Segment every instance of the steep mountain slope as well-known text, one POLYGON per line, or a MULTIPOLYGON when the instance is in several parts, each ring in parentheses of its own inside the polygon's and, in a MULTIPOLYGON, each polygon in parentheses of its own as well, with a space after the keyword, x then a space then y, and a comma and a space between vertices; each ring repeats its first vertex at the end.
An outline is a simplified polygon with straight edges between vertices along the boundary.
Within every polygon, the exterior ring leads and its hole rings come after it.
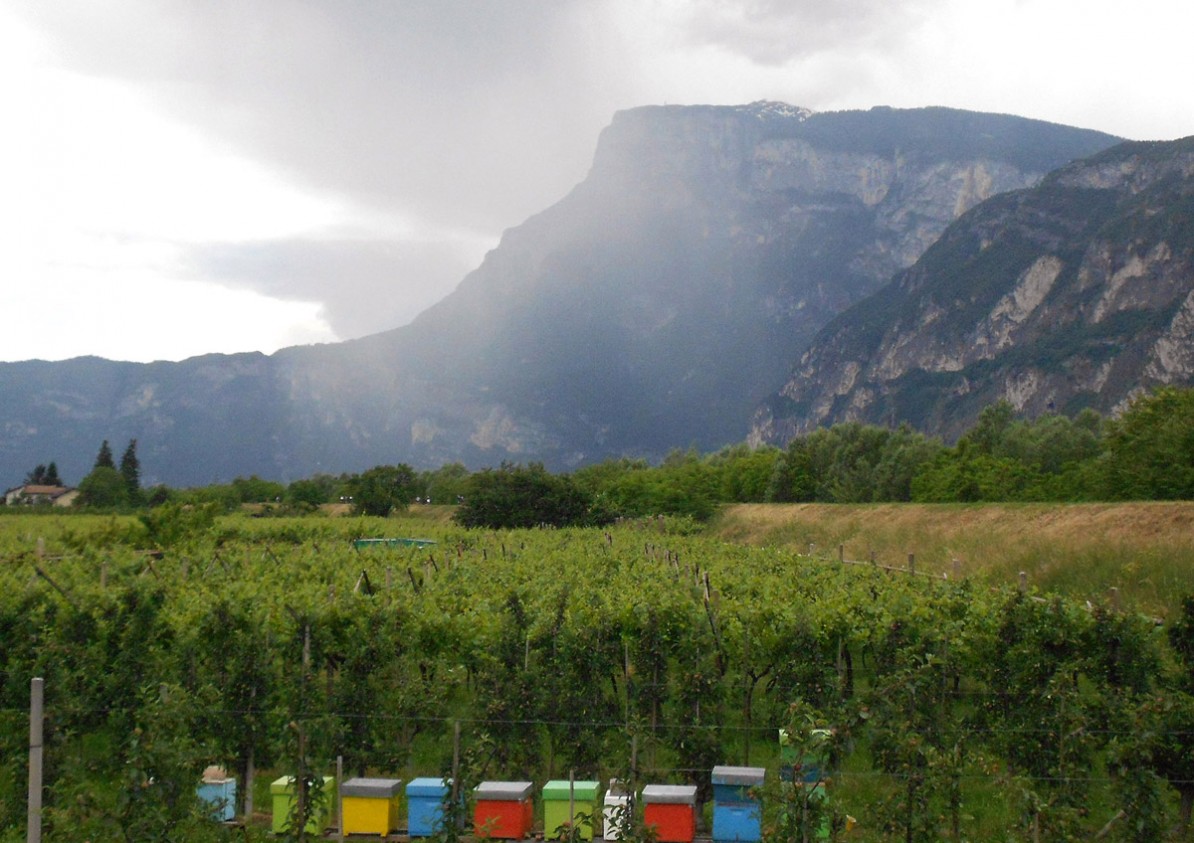
POLYGON ((207 482, 253 472, 282 479, 402 460, 426 467, 457 459, 473 465, 538 458, 557 468, 623 453, 658 457, 674 446, 712 448, 745 437, 754 408, 780 384, 811 337, 834 315, 879 287, 896 271, 912 264, 956 216, 995 194, 1031 185, 1055 167, 1113 144, 1107 135, 1018 118, 933 108, 817 114, 771 102, 738 107, 647 107, 620 113, 602 134, 590 175, 562 201, 512 230, 453 294, 404 328, 354 342, 285 350, 273 355, 233 355, 140 366, 95 360, 0 365, 0 475, 16 478, 35 463, 55 459, 69 479, 85 472, 100 440, 137 438, 145 477, 174 484, 207 482))
POLYGON ((1087 406, 1113 413, 1139 392, 1157 384, 1194 384, 1194 138, 1166 143, 1126 143, 1052 173, 1035 188, 994 197, 959 219, 921 259, 877 294, 841 314, 820 332, 781 391, 757 414, 752 435, 756 441, 782 441, 818 426, 853 419, 879 423, 905 422, 952 438, 966 429, 985 405, 1003 397, 1029 415, 1053 410, 1070 413, 1087 406))

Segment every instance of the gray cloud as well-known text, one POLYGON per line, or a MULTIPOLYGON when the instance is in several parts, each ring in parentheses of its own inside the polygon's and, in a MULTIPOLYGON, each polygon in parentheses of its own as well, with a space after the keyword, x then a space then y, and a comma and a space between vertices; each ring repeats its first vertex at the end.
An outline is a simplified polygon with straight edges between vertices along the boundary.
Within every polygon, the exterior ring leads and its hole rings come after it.
POLYGON ((323 315, 334 332, 345 340, 401 326, 452 290, 468 270, 478 263, 477 248, 442 242, 402 242, 348 239, 344 240, 281 240, 206 245, 193 250, 188 258, 191 269, 198 277, 235 287, 249 289, 277 299, 323 302, 323 315))
MULTIPOLYGON (((336 333, 350 338, 400 324, 455 286, 481 252, 467 242, 486 242, 562 197, 587 171, 599 132, 618 109, 653 102, 722 102, 774 97, 818 109, 881 105, 966 104, 975 85, 1002 90, 1001 75, 964 61, 947 68, 923 56, 922 22, 959 7, 937 0, 412 0, 96 0, 72 3, 8 0, 7 5, 47 38, 59 65, 82 74, 120 79, 157 109, 293 181, 341 200, 366 232, 402 231, 407 243, 331 238, 323 231, 315 239, 251 244, 212 244, 189 255, 193 276, 282 298, 320 300, 336 333)), ((1090 97, 1100 114, 1110 111, 1100 86, 1090 97)), ((1001 95, 988 101, 1002 111, 1012 108, 1001 95)), ((1038 49, 1035 59, 1048 61, 1052 54, 1038 49)))
POLYGON ((127 80, 176 117, 313 186, 385 209, 415 212, 435 224, 486 230, 512 225, 560 197, 585 172, 597 132, 624 99, 615 55, 594 56, 589 49, 605 19, 580 0, 517 0, 513 2, 310 2, 275 0, 160 3, 155 0, 110 0, 83 4, 26 4, 24 12, 59 44, 58 61, 75 70, 127 80))
POLYGON ((431 2, 272 0, 159 3, 155 0, 99 0, 80 5, 16 1, 24 17, 49 36, 58 65, 81 74, 121 80, 175 119, 293 181, 340 199, 366 218, 373 211, 390 220, 407 220, 420 244, 347 240, 210 246, 189 256, 195 277, 283 298, 321 301, 332 328, 344 339, 402 324, 455 286, 482 251, 459 240, 495 242, 500 231, 557 201, 585 175, 599 131, 626 99, 616 37, 609 35, 601 7, 577 0, 514 0, 505 3, 438 0, 431 2))
POLYGON ((718 0, 694 0, 687 8, 684 23, 684 36, 694 43, 717 46, 763 65, 779 65, 828 50, 841 51, 888 48, 912 25, 917 24, 939 0, 837 0, 828 3, 821 0, 741 0, 737 3, 718 0))

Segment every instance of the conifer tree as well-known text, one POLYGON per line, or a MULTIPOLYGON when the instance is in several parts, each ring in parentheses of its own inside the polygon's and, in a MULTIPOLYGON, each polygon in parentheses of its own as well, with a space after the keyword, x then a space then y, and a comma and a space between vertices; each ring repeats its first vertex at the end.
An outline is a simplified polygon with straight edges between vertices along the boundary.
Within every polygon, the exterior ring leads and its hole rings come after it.
POLYGON ((129 443, 120 461, 119 472, 124 479, 130 501, 135 501, 139 498, 140 490, 139 461, 136 454, 136 441, 134 437, 129 443))
POLYGON ((106 438, 102 443, 99 453, 97 455, 93 468, 111 468, 115 469, 115 464, 110 446, 106 438))

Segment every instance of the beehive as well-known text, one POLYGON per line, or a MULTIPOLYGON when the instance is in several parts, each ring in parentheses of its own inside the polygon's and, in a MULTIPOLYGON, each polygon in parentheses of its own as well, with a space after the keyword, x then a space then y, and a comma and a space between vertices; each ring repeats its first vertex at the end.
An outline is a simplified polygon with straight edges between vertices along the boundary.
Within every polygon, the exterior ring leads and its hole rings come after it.
MULTIPOLYGON (((547 782, 542 789, 544 823, 543 827, 544 837, 549 839, 557 836, 556 831, 559 827, 576 824, 576 814, 583 813, 593 817, 595 802, 599 785, 597 781, 581 781, 553 780, 547 782), (569 813, 569 804, 573 805, 573 812, 569 813)), ((591 840, 593 836, 592 821, 578 826, 579 835, 584 839, 591 840)))
POLYGON ((474 835, 481 837, 521 840, 528 836, 533 822, 532 782, 489 781, 480 783, 474 790, 475 801, 474 818, 474 835))
POLYGON ((340 788, 343 832, 349 834, 356 833, 386 835, 398 828, 398 822, 401 780, 395 779, 358 777, 349 779, 340 788))
POLYGON ((643 787, 642 797, 644 805, 644 824, 655 828, 656 839, 661 843, 691 843, 695 836, 695 821, 696 787, 688 785, 662 785, 654 784, 643 787))

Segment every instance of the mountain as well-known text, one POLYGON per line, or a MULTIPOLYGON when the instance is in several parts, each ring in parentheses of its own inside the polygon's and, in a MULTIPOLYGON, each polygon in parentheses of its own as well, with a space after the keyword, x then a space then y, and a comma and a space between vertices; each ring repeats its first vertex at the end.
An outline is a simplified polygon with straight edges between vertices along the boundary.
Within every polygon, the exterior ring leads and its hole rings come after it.
POLYGON ((401 461, 428 467, 458 460, 472 466, 538 459, 560 469, 623 453, 655 458, 676 447, 714 448, 746 437, 755 408, 780 385, 817 331, 838 313, 880 288, 895 272, 912 265, 956 217, 996 194, 1027 187, 1066 162, 1107 148, 1118 140, 1104 134, 1020 118, 937 108, 816 113, 774 102, 735 107, 645 107, 619 113, 602 133, 588 177, 557 204, 512 229, 452 294, 403 328, 347 343, 141 365, 88 359, 0 364, 0 475, 18 478, 36 463, 54 458, 67 478, 86 472, 102 438, 118 443, 136 437, 145 481, 198 485, 254 473, 282 480, 401 461))
POLYGON ((956 220, 914 266, 896 276, 884 289, 840 314, 819 333, 786 382, 755 416, 752 440, 780 442, 819 426, 849 420, 886 424, 902 421, 952 439, 966 430, 984 406, 1003 398, 1029 416, 1054 411, 1071 414, 1085 407, 1112 414, 1145 389, 1162 384, 1194 385, 1194 137, 1172 142, 1126 143, 1052 172, 1036 187, 993 197, 956 220))

